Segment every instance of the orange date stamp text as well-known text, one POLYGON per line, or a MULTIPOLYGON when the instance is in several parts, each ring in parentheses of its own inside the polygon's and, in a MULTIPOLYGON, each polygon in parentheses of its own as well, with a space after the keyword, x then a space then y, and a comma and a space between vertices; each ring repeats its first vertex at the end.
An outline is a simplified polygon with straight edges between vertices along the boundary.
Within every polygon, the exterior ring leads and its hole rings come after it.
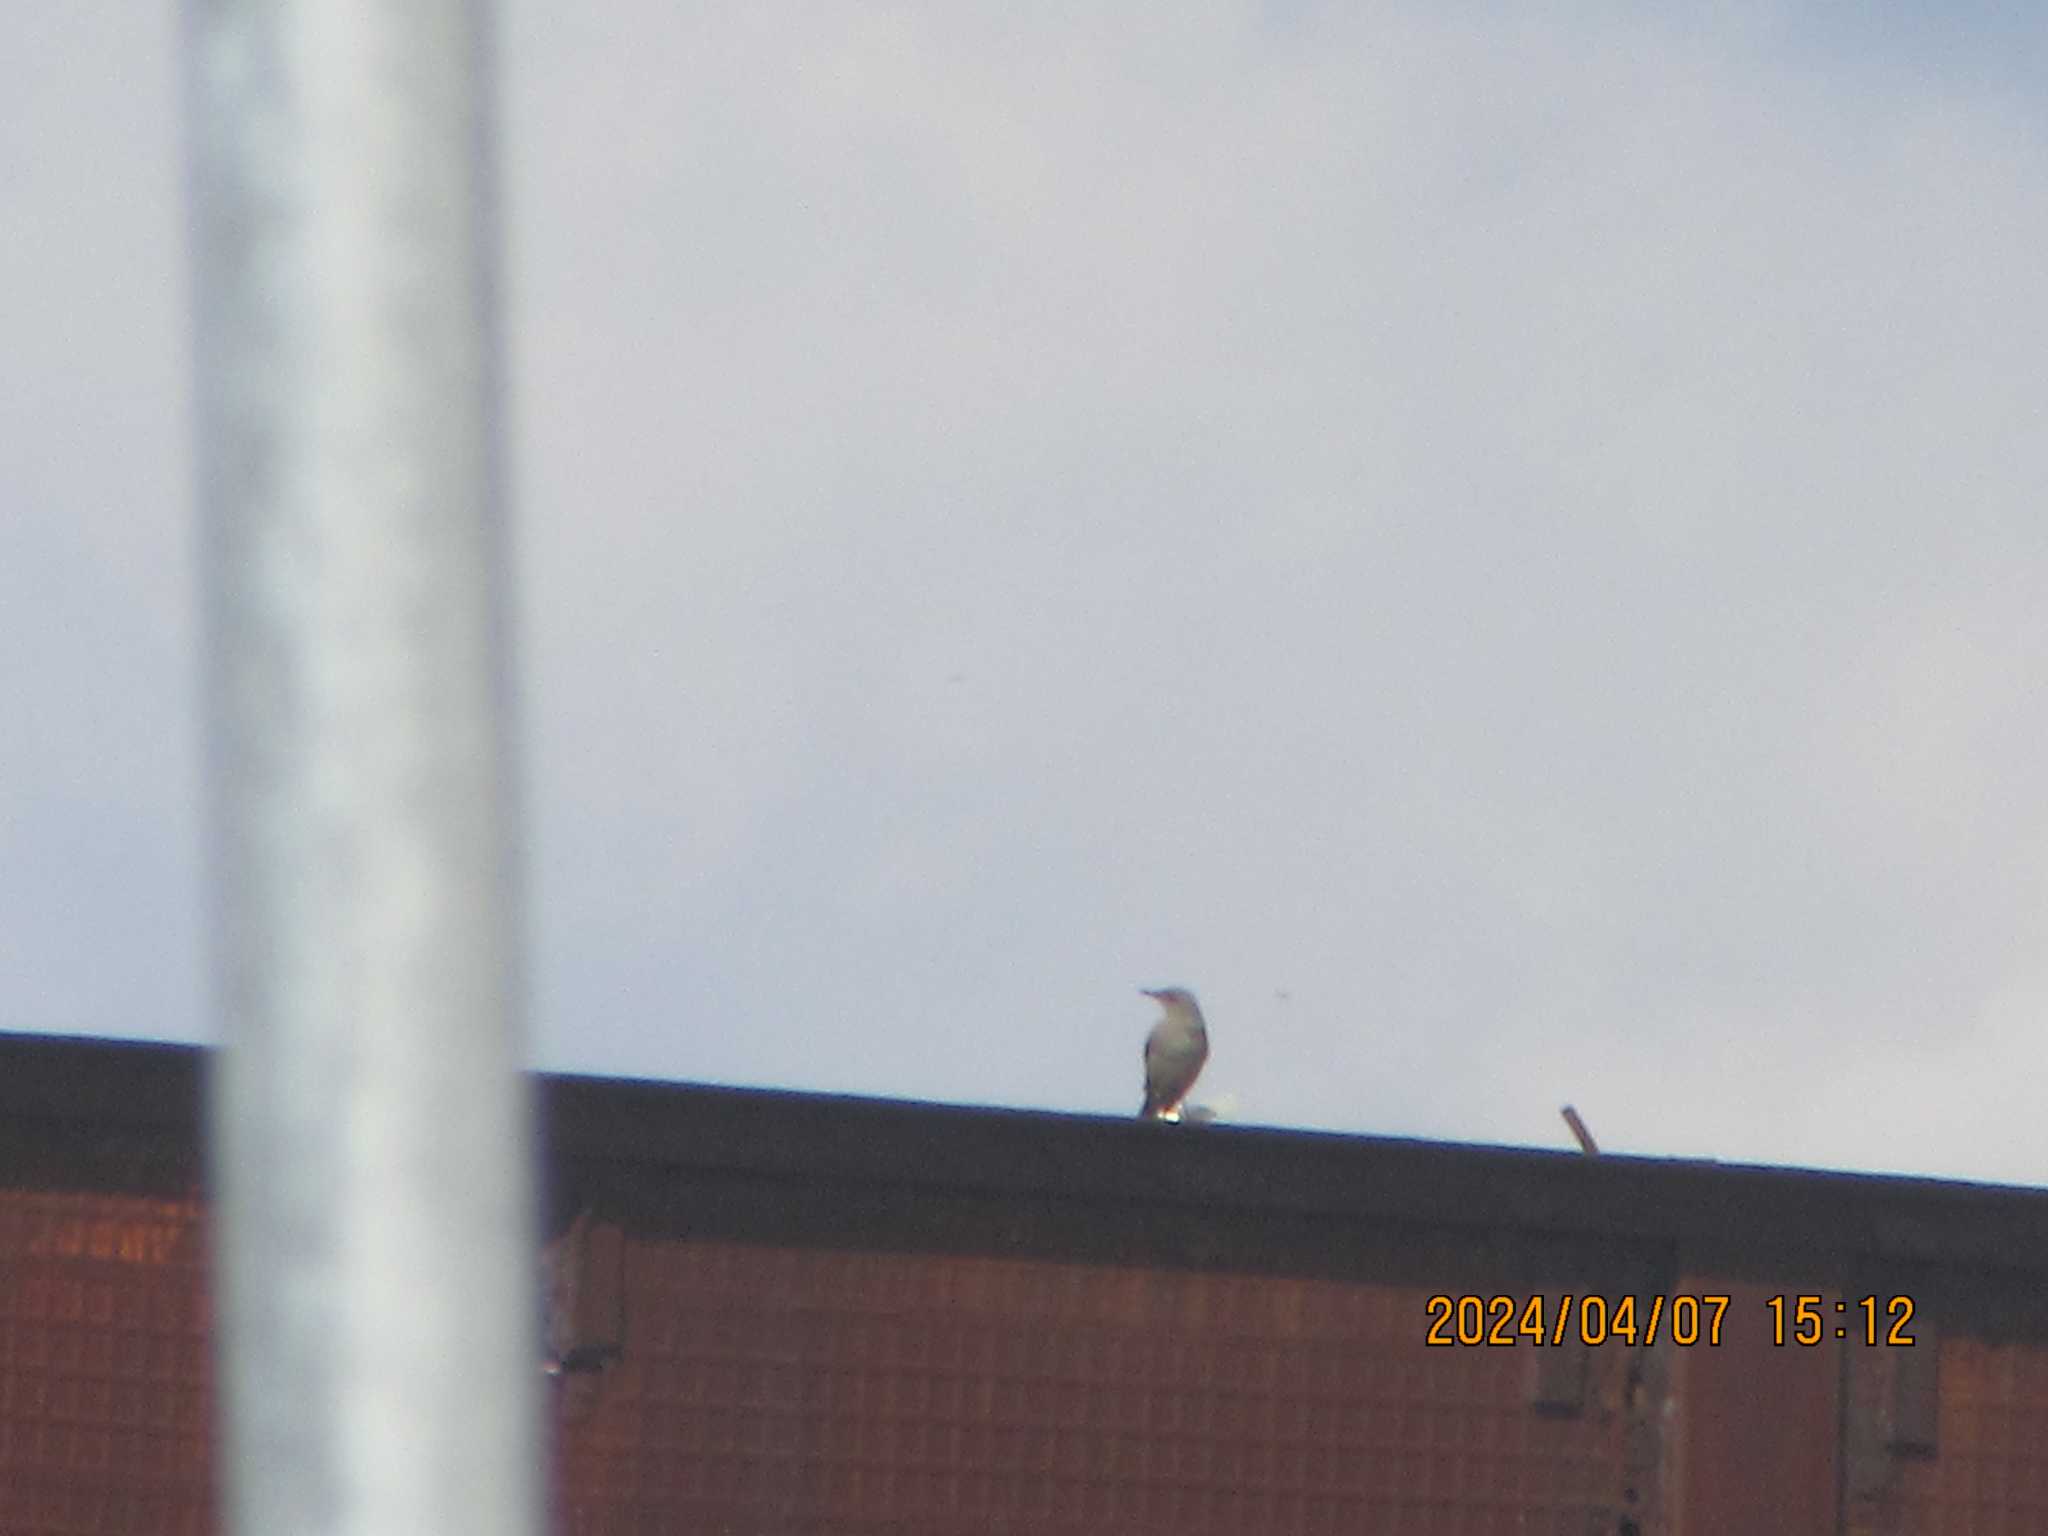
POLYGON ((1562 1292, 1526 1295, 1433 1294, 1426 1298, 1427 1329, 1425 1343, 1433 1347, 1510 1347, 1518 1345, 1615 1344, 1652 1346, 1664 1340, 1682 1347, 1720 1345, 1728 1295, 1605 1295, 1562 1292))

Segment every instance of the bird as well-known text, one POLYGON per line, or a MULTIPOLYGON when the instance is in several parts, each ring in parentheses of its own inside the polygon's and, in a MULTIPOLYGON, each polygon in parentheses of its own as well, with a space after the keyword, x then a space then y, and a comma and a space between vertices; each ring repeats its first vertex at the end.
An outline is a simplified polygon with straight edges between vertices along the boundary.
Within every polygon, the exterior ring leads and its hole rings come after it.
POLYGON ((1139 1119, 1179 1120, 1182 1103, 1201 1072, 1209 1054, 1207 1028, 1197 1000, 1190 991, 1178 986, 1139 990, 1159 1003, 1163 1013, 1148 1035, 1144 1047, 1145 1095, 1139 1119))

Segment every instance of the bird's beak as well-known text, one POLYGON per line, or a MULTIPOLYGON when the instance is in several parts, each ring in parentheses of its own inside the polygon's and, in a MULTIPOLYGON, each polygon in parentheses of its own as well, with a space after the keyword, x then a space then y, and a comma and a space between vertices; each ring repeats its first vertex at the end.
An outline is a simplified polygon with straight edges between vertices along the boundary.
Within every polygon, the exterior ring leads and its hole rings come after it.
POLYGON ((1155 989, 1139 988, 1140 994, 1153 998, 1156 1000, 1160 997, 1160 992, 1155 989))

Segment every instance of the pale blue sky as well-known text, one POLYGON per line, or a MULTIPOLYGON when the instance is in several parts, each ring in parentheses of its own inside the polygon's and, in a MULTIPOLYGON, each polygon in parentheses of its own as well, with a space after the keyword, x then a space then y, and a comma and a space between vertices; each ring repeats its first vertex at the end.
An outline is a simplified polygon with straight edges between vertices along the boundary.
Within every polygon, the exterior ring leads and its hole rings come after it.
MULTIPOLYGON (((1479 7, 1322 5, 557 7, 508 8, 505 152, 538 1061, 555 1067, 1131 1113, 1150 984, 1192 985, 1210 1009, 1216 1053, 1201 1090, 1256 1122, 1556 1145, 1567 1098, 1614 1149, 2041 1180, 2048 1150, 2032 1086, 2048 1069, 2048 798, 2044 798, 2048 393, 2048 20, 2022 6, 1577 6, 1504 25, 1479 7)), ((32 12, 0 63, 0 606, 14 640, 0 658, 0 1028, 211 1039, 203 1000, 184 245, 174 12, 81 2, 32 12)))

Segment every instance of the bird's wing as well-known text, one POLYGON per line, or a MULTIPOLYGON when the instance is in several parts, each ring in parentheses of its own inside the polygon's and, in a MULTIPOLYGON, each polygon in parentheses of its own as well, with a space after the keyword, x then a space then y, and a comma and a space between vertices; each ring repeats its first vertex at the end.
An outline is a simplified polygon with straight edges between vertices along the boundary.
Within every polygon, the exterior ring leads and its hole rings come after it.
POLYGON ((1191 1088, 1206 1059, 1206 1044, 1192 1028, 1163 1020, 1148 1036, 1145 1047, 1146 1084, 1149 1096, 1166 1104, 1173 1104, 1191 1088))

